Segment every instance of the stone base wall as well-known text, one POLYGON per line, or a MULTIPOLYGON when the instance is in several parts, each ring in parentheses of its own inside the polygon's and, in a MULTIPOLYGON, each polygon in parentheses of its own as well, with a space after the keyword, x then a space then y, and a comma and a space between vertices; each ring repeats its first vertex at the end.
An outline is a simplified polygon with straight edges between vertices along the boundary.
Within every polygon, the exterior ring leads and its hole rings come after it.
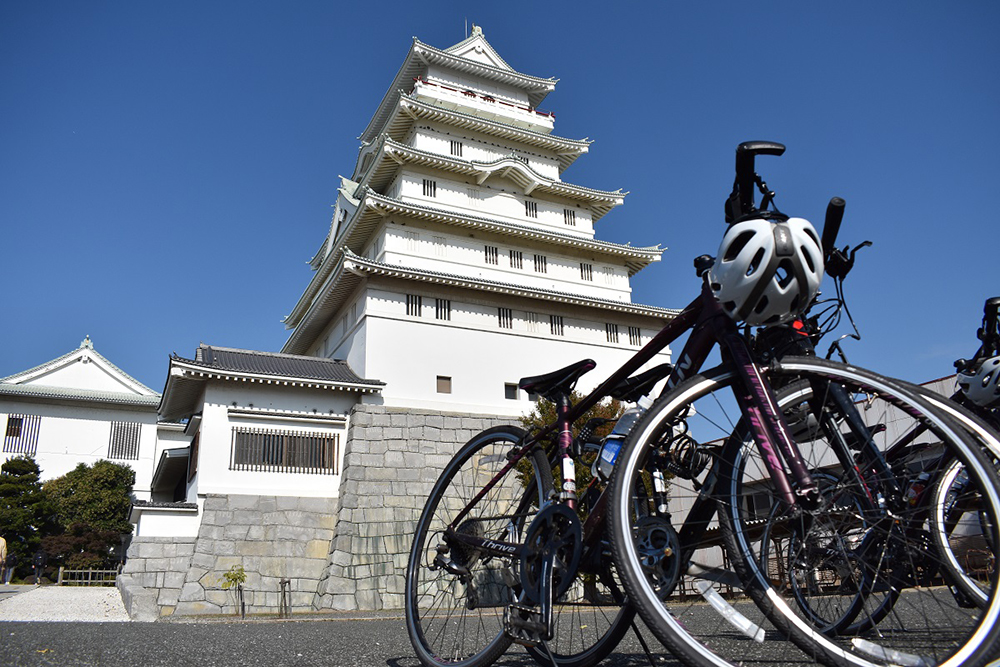
POLYGON ((409 552, 416 524, 428 496, 442 470, 462 445, 482 430, 514 421, 511 417, 455 414, 358 404, 353 411, 344 457, 344 471, 341 484, 339 517, 332 544, 328 572, 318 591, 316 606, 321 609, 350 610, 401 609, 404 602, 404 580, 409 552))
POLYGON ((169 538, 135 538, 129 548, 127 563, 118 582, 133 618, 148 614, 146 610, 151 604, 156 610, 156 616, 239 613, 234 591, 222 589, 223 575, 233 566, 242 566, 246 574, 244 597, 247 613, 278 613, 280 605, 280 580, 289 579, 291 612, 314 611, 320 582, 327 576, 330 547, 338 509, 337 499, 244 495, 208 495, 205 499, 198 536, 193 542, 169 538))

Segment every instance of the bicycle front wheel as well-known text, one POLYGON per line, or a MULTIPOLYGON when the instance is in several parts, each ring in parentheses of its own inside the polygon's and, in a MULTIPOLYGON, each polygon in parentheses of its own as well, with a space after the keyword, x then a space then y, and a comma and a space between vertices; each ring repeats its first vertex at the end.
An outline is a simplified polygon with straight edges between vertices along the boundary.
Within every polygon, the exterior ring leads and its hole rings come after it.
MULTIPOLYGON (((897 507, 895 515, 862 512, 858 499, 866 492, 840 483, 820 484, 828 512, 786 513, 762 463, 758 448, 732 398, 732 376, 726 369, 717 369, 690 379, 660 399, 632 431, 613 480, 611 522, 615 553, 628 594, 651 630, 689 664, 748 664, 771 661, 861 665, 910 664, 955 666, 984 664, 995 650, 1000 605, 993 594, 983 609, 962 609, 935 573, 940 555, 926 535, 928 522, 897 507), (680 473, 671 488, 669 513, 658 520, 676 526, 683 574, 673 586, 664 586, 649 570, 642 544, 644 528, 634 505, 651 473, 665 466, 680 473), (829 622, 866 614, 865 606, 895 586, 900 596, 874 632, 863 636, 827 636, 829 622), (771 549, 774 558, 762 563, 762 538, 769 534, 773 537, 784 532, 785 546, 771 549), (716 589, 731 593, 727 601, 713 594, 716 589), (692 604, 698 593, 712 604, 692 604), (798 516, 800 524, 774 517, 798 516)), ((878 396, 886 406, 882 417, 917 419, 928 424, 938 443, 924 452, 945 453, 961 461, 982 490, 984 512, 995 519, 1000 513, 994 470, 950 422, 915 396, 873 374, 838 364, 798 358, 771 371, 772 381, 783 386, 802 379, 816 393, 834 382, 845 387, 853 398, 878 396)), ((844 461, 828 438, 814 430, 830 404, 822 400, 812 403, 788 392, 779 395, 779 407, 796 429, 794 436, 809 467, 836 480, 849 478, 844 461)), ((908 485, 912 470, 905 465, 897 473, 908 485)), ((881 507, 876 496, 870 506, 881 507)))
POLYGON ((486 488, 509 464, 508 455, 523 441, 524 431, 512 425, 485 430, 464 445, 444 469, 417 524, 407 569, 405 602, 407 632, 419 659, 426 666, 482 667, 492 664, 512 643, 505 631, 505 612, 516 600, 520 584, 517 559, 513 556, 502 557, 485 553, 460 539, 461 535, 519 544, 525 528, 539 511, 539 499, 548 499, 553 477, 544 451, 537 449, 517 463, 486 488))

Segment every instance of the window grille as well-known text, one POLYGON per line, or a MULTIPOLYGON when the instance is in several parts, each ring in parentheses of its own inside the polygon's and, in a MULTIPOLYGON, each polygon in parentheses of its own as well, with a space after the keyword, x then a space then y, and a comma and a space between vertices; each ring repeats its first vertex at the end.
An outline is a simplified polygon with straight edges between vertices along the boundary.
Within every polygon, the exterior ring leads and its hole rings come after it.
POLYGON ((338 474, 337 462, 339 447, 339 434, 276 430, 237 427, 233 429, 230 469, 259 472, 279 472, 325 474, 338 474))
POLYGON ((434 252, 435 256, 442 257, 446 256, 446 241, 445 237, 441 236, 433 236, 433 244, 434 252))
POLYGON ((550 334, 557 336, 564 336, 564 324, 562 316, 558 316, 550 315, 550 334))
POLYGON ((427 197, 436 197, 436 181, 428 179, 423 179, 423 195, 427 197))
POLYGON ((539 318, 537 313, 531 312, 526 312, 525 317, 526 322, 527 330, 532 333, 538 333, 539 329, 539 318))
POLYGON ((629 337, 629 341, 631 345, 637 346, 641 345, 641 333, 639 327, 629 326, 628 329, 629 337))
POLYGON ((34 456, 37 451, 38 436, 40 425, 40 415, 26 415, 10 414, 7 419, 4 442, 3 452, 34 456))
POLYGON ((516 269, 523 269, 523 254, 521 251, 511 250, 509 252, 510 267, 516 269))
POLYGON ((564 221, 566 225, 571 226, 576 226, 576 217, 575 210, 568 209, 564 209, 564 221))
POLYGON ((538 216, 537 202, 531 201, 525 201, 525 206, 526 216, 532 218, 537 218, 538 216))
POLYGON ((461 141, 451 140, 450 143, 450 149, 451 155, 459 157, 463 156, 463 145, 461 141))
POLYGON ((603 271, 605 284, 612 285, 614 284, 614 270, 610 267, 604 267, 603 271))
POLYGON ((437 393, 452 394, 452 378, 448 376, 436 376, 436 383, 437 393))
POLYGON ((435 299, 435 315, 437 320, 451 320, 451 301, 446 299, 435 299))
POLYGON ((494 246, 485 246, 485 260, 487 264, 498 265, 498 247, 494 246))
POLYGON ((417 295, 406 295, 406 314, 409 316, 420 317, 422 312, 422 297, 417 295))
POLYGON ((610 323, 606 323, 606 331, 607 341, 611 343, 619 343, 619 335, 618 328, 617 324, 610 323))
POLYGON ((593 281, 593 268, 591 264, 587 263, 580 263, 580 270, 581 278, 586 281, 593 281))
POLYGON ((108 459, 138 460, 139 456, 139 447, 141 424, 132 422, 120 422, 116 421, 111 424, 108 459))
POLYGON ((477 188, 473 188, 471 187, 467 189, 468 202, 471 207, 479 208, 483 199, 483 193, 477 188))
POLYGON ((498 308, 498 319, 500 328, 512 329, 512 310, 509 308, 498 308))
POLYGON ((534 268, 536 272, 541 273, 547 273, 547 260, 546 256, 535 254, 534 257, 534 268))
POLYGON ((419 233, 414 231, 406 231, 405 235, 406 237, 406 244, 408 252, 417 252, 419 248, 419 233))

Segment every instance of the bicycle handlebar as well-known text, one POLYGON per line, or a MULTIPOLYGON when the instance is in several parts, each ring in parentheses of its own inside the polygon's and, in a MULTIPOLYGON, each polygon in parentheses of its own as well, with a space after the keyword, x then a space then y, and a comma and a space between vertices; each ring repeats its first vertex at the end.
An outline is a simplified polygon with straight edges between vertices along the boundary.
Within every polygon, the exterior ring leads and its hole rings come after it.
POLYGON ((831 254, 835 248, 836 241, 844 213, 846 203, 845 200, 839 197, 833 197, 830 201, 827 207, 821 242, 825 263, 829 263, 831 254))
POLYGON ((739 144, 736 150, 736 178, 733 191, 726 203, 726 221, 730 222, 751 212, 754 207, 755 159, 756 155, 766 155, 781 156, 787 148, 781 143, 767 141, 750 141, 739 144))

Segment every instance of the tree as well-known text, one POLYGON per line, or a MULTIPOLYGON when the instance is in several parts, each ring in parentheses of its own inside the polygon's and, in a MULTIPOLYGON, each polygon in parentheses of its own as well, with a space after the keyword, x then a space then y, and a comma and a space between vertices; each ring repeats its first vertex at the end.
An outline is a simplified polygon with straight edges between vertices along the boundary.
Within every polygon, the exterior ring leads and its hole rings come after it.
POLYGON ((53 502, 59 529, 43 540, 43 547, 50 557, 53 565, 63 565, 71 569, 114 567, 119 560, 114 551, 122 545, 122 536, 132 532, 129 516, 132 502, 131 497, 134 474, 131 468, 102 459, 91 466, 82 463, 65 475, 47 482, 43 487, 53 502))
POLYGON ((55 505, 60 523, 66 528, 78 523, 85 524, 96 530, 106 530, 129 535, 133 529, 128 520, 132 502, 131 496, 135 475, 130 467, 102 459, 91 466, 83 463, 68 473, 45 484, 45 488, 55 505))
POLYGON ((39 480, 41 470, 32 457, 13 457, 0 466, 0 529, 8 542, 8 550, 15 554, 22 568, 31 562, 31 558, 40 545, 42 538, 56 529, 55 508, 39 480))
MULTIPOLYGON (((590 419, 597 418, 609 420, 607 424, 595 430, 594 436, 599 438, 607 435, 613 427, 613 422, 621 416, 626 408, 616 399, 611 399, 605 402, 600 402, 584 413, 571 427, 574 439, 590 419)), ((540 428, 556 422, 556 408, 554 403, 545 399, 540 399, 531 412, 519 419, 523 428, 530 430, 540 428)), ((577 465, 575 469, 577 488, 581 492, 590 483, 591 477, 590 464, 596 459, 596 454, 588 453, 580 458, 585 465, 577 465)), ((584 397, 575 391, 571 393, 570 402, 575 405, 584 397)), ((552 471, 557 485, 561 475, 560 466, 556 465, 552 471)), ((523 473, 527 471, 520 463, 518 469, 523 473)), ((523 465, 531 467, 526 460, 522 460, 523 465)))

